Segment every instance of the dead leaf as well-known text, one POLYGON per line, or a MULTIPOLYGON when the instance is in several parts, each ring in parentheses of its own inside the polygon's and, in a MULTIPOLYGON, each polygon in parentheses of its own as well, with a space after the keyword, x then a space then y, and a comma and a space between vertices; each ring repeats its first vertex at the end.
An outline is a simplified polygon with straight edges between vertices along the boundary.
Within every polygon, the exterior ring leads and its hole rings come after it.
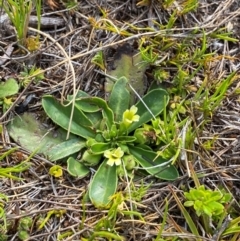
POLYGON ((60 3, 55 0, 46 0, 46 4, 53 10, 59 9, 60 5, 60 3))
MULTIPOLYGON (((107 74, 117 79, 121 77, 126 77, 129 83, 140 96, 143 96, 146 90, 146 79, 145 72, 148 66, 147 62, 144 62, 140 53, 132 48, 130 44, 126 43, 119 46, 116 50, 113 63, 109 68, 109 70, 107 70, 107 74)), ((114 79, 107 77, 105 84, 105 89, 106 97, 107 99, 113 87, 114 83, 114 79)), ((129 85, 128 89, 131 95, 130 105, 133 105, 138 100, 133 90, 132 90, 129 85)))

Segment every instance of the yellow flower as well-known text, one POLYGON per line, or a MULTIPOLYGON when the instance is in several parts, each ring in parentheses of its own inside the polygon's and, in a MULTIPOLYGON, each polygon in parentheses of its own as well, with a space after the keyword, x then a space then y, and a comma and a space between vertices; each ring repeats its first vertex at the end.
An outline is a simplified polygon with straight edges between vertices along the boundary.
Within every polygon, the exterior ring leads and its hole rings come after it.
POLYGON ((55 165, 51 167, 49 171, 49 174, 57 178, 57 177, 61 177, 63 174, 62 167, 58 165, 55 165))
POLYGON ((138 109, 137 107, 133 105, 130 109, 131 110, 126 110, 123 114, 123 122, 125 125, 127 127, 133 123, 131 122, 138 122, 140 117, 138 116, 140 115, 136 115, 138 109))
POLYGON ((121 159, 124 154, 124 153, 119 146, 117 149, 110 150, 106 150, 104 153, 104 155, 107 159, 108 158, 107 164, 111 166, 113 166, 115 164, 117 166, 121 164, 121 159))

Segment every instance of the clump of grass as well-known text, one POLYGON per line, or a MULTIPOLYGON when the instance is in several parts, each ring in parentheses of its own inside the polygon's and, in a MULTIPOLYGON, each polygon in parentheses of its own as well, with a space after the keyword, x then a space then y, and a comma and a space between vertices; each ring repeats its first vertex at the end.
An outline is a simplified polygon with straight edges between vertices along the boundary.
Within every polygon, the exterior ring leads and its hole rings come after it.
POLYGON ((25 43, 27 35, 27 30, 29 22, 29 17, 31 13, 32 9, 32 1, 20 0, 16 1, 10 0, 8 0, 3 2, 2 6, 5 11, 8 15, 16 30, 17 38, 19 42, 21 45, 25 45, 25 43))
POLYGON ((30 38, 30 40, 27 39, 27 35, 29 23, 29 18, 32 11, 33 7, 36 7, 36 9, 38 20, 38 29, 40 29, 41 23, 41 0, 5 0, 6 1, 2 1, 1 5, 6 13, 7 13, 10 20, 15 28, 16 32, 17 40, 18 40, 20 45, 28 47, 29 46, 30 46, 30 50, 36 50, 36 47, 39 47, 38 40, 39 42, 39 37, 38 35, 37 39, 30 38), (35 48, 32 47, 34 44, 35 48))

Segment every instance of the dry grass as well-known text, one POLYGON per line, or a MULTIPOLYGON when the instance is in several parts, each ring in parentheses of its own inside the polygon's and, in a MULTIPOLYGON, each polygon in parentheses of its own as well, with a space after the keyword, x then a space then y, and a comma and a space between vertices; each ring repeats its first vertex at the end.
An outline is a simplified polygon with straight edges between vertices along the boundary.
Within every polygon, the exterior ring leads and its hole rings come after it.
MULTIPOLYGON (((177 20, 172 29, 162 30, 155 23, 166 24, 174 10, 181 9, 183 1, 175 1, 173 7, 164 9, 160 0, 152 0, 150 6, 136 6, 136 1, 103 1, 80 1, 77 8, 69 11, 64 8, 50 10, 46 4, 43 9, 43 15, 52 18, 56 17, 64 19, 64 24, 57 27, 47 26, 41 33, 41 46, 39 50, 24 57, 20 52, 13 51, 10 58, 5 61, 0 67, 0 75, 3 80, 11 76, 17 77, 22 69, 23 64, 28 65, 35 64, 44 71, 45 79, 36 84, 30 83, 27 87, 23 88, 17 97, 14 105, 18 104, 31 93, 35 93, 37 97, 36 101, 31 105, 29 110, 41 115, 42 111, 40 103, 41 97, 45 94, 52 94, 59 98, 63 98, 69 93, 81 89, 93 95, 103 96, 104 73, 91 64, 91 59, 97 51, 103 50, 108 62, 111 55, 111 49, 126 41, 134 46, 143 36, 148 41, 159 40, 160 49, 170 42, 174 43, 173 47, 159 52, 159 59, 166 58, 166 63, 170 63, 176 53, 174 46, 191 37, 195 29, 199 29, 191 40, 193 54, 196 48, 201 48, 201 40, 204 31, 207 37, 208 53, 217 50, 209 64, 209 73, 208 80, 219 80, 226 76, 233 71, 239 69, 239 42, 234 43, 210 37, 220 28, 227 27, 233 32, 233 37, 240 39, 240 2, 236 0, 199 0, 199 5, 197 9, 186 14, 178 15, 177 20), (99 21, 103 17, 99 7, 107 10, 107 19, 118 28, 119 34, 105 30, 106 24, 103 20, 98 29, 92 26, 93 21, 99 21), (143 29, 148 27, 152 29, 143 29)), ((4 178, 0 183, 0 192, 8 196, 9 200, 5 207, 7 219, 11 224, 9 230, 9 240, 17 240, 17 226, 21 217, 27 216, 33 218, 34 224, 30 231, 30 240, 57 240, 59 233, 71 231, 71 235, 62 240, 83 240, 82 237, 90 237, 99 221, 107 215, 107 211, 95 209, 89 201, 83 202, 91 176, 83 179, 71 178, 66 171, 62 179, 55 179, 48 174, 49 168, 52 164, 43 157, 37 155, 31 160, 32 164, 30 170, 21 174, 23 181, 16 181, 4 178), (37 222, 40 217, 45 217, 50 210, 66 210, 65 214, 60 217, 53 215, 42 230, 37 230, 37 222)), ((201 183, 213 189, 221 185, 234 195, 233 206, 237 213, 240 214, 239 198, 240 188, 240 164, 239 160, 240 146, 239 137, 240 133, 239 76, 229 89, 225 98, 221 105, 203 127, 196 139, 188 157, 197 173, 205 173, 204 177, 199 179, 201 183), (209 150, 205 147, 206 141, 215 139, 213 146, 209 150)), ((143 179, 144 184, 153 183, 140 202, 136 202, 135 207, 145 220, 143 222, 137 217, 118 215, 114 228, 116 232, 127 240, 155 240, 158 234, 163 217, 166 198, 169 204, 168 217, 161 237, 172 241, 175 235, 180 240, 195 240, 194 236, 186 228, 184 219, 171 193, 171 188, 183 201, 183 188, 191 187, 193 183, 187 172, 186 166, 179 161, 178 165, 181 178, 173 182, 162 182, 150 177, 143 179)), ((11 31, 0 27, 0 57, 9 45, 15 41, 11 31)), ((29 154, 21 148, 18 155, 13 155, 0 162, 2 166, 16 165, 29 154)), ((3 130, 1 144, 5 150, 18 144, 12 142, 5 128, 3 130)), ((192 109, 190 113, 194 127, 198 128, 205 118, 192 109)), ((172 84, 178 71, 176 66, 160 66, 170 73, 167 83, 172 84)), ((203 73, 199 72, 187 87, 198 89, 204 78, 203 73)), ((14 106, 0 118, 4 126, 14 114, 14 106)), ((190 62, 184 66, 192 70, 196 69, 196 63, 190 62)), ((126 183, 122 182, 118 190, 126 193, 126 183)), ((206 236, 203 232, 200 240, 218 240, 206 236)), ((135 188, 141 187, 141 181, 135 181, 135 188)), ((31 27, 29 33, 33 35, 36 30, 31 27)), ((125 209, 129 209, 129 204, 127 200, 125 209)), ((148 70, 147 76, 151 76, 151 70, 148 70)), ((106 240, 100 238, 92 240, 106 240)))

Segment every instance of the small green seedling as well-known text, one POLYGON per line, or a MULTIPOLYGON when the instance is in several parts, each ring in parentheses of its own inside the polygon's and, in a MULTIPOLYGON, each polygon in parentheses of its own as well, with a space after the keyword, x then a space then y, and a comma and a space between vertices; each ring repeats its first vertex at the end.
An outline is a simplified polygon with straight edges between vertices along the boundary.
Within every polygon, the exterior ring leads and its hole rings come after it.
POLYGON ((37 67, 33 66, 31 68, 27 68, 25 65, 24 70, 25 71, 20 72, 20 84, 24 87, 25 87, 31 82, 29 81, 33 81, 34 84, 36 84, 40 81, 44 79, 44 75, 41 70, 40 68, 35 68, 37 67))
POLYGON ((19 87, 19 86, 16 80, 12 78, 10 78, 5 81, 6 82, 0 81, 0 105, 4 106, 3 107, 3 112, 7 112, 6 111, 12 104, 12 100, 11 96, 12 96, 18 93, 19 87))
POLYGON ((187 207, 191 207, 191 206, 195 209, 197 216, 206 215, 210 217, 217 217, 224 213, 224 204, 228 203, 231 199, 231 195, 228 193, 223 194, 221 191, 218 191, 206 190, 204 186, 203 185, 196 189, 192 189, 188 192, 185 192, 184 195, 187 200, 184 204, 187 207))
POLYGON ((0 193, 0 221, 1 219, 0 224, 0 236, 3 235, 5 235, 7 232, 7 223, 5 209, 4 210, 5 202, 9 201, 8 200, 8 197, 2 193, 0 193))
POLYGON ((29 237, 29 230, 31 229, 33 222, 32 218, 28 217, 23 217, 25 218, 21 218, 19 222, 18 229, 18 235, 19 239, 24 241, 28 239, 29 237))
POLYGON ((99 51, 101 52, 96 53, 94 57, 92 58, 91 63, 92 63, 98 66, 99 67, 101 68, 99 69, 105 70, 105 66, 104 62, 103 51, 99 51))
POLYGON ((40 217, 37 223, 38 225, 38 230, 41 230, 46 224, 53 215, 54 215, 59 218, 63 216, 66 212, 66 210, 53 210, 48 212, 46 217, 44 219, 40 217))
POLYGON ((185 192, 184 195, 187 200, 184 204, 184 206, 189 207, 193 207, 197 215, 198 216, 202 217, 202 220, 205 231, 210 234, 213 234, 213 228, 210 224, 214 222, 215 223, 216 223, 218 227, 220 227, 223 220, 227 215, 227 212, 225 208, 225 205, 230 202, 231 198, 231 194, 218 190, 214 191, 207 189, 204 188, 206 187, 202 185, 197 188, 192 189, 188 192, 185 192))
POLYGON ((78 7, 77 9, 78 6, 78 3, 76 1, 72 0, 64 0, 63 3, 65 7, 69 10, 74 11, 76 9, 77 11, 78 7))

